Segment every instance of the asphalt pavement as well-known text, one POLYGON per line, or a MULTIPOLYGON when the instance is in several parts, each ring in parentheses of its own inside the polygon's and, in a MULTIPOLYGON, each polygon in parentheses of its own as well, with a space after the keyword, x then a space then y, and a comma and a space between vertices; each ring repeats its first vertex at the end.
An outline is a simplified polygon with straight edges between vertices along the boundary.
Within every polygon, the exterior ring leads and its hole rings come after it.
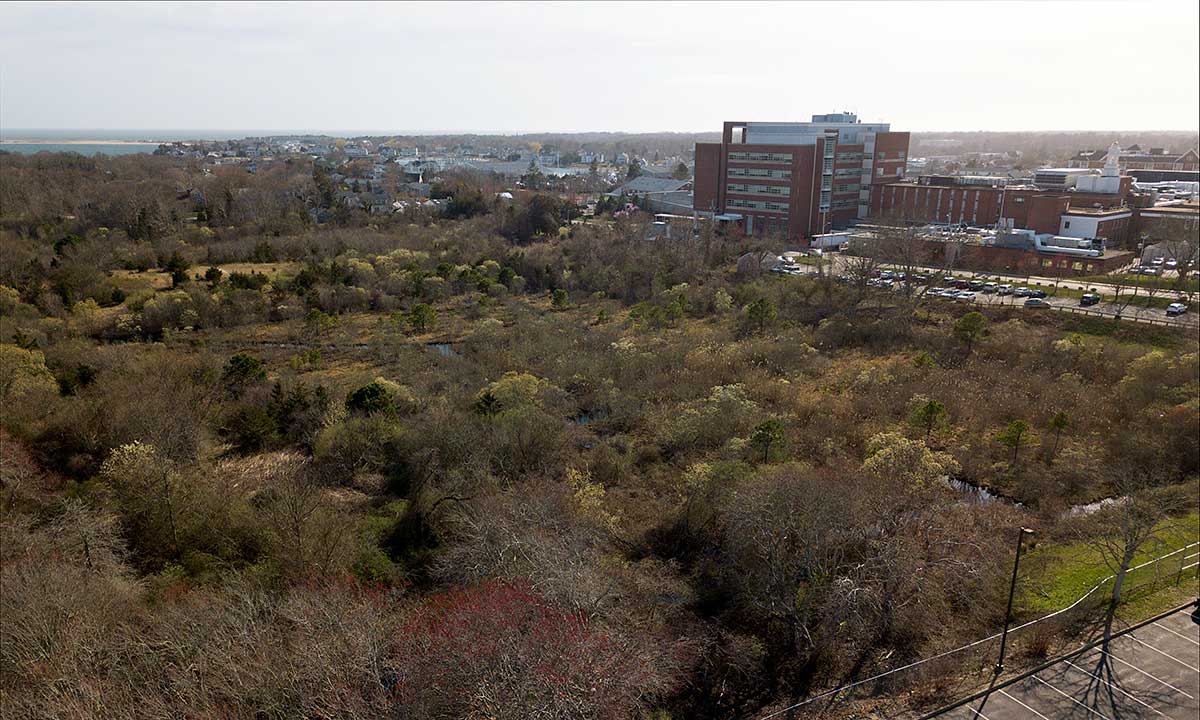
POLYGON ((938 720, 1052 720, 1076 718, 1095 720, 1129 720, 1135 718, 1161 718, 1169 720, 1196 720, 1200 715, 1200 627, 1191 617, 1189 608, 1143 626, 1079 655, 1065 659, 1014 684, 995 690, 985 697, 937 716, 938 720))
MULTIPOLYGON (((1193 330, 1200 329, 1200 312, 1191 307, 1181 316, 1169 317, 1163 308, 1149 308, 1118 304, 1106 301, 1087 307, 1081 306, 1077 298, 1063 298, 1051 297, 1043 298, 1050 307, 1034 308, 1025 308, 1024 303, 1027 298, 972 290, 976 296, 970 302, 983 305, 1019 307, 1030 312, 1056 311, 1104 317, 1115 318, 1119 315, 1123 320, 1176 327, 1193 330)), ((1034 278, 1027 284, 1020 279, 1003 276, 989 275, 1000 282, 1050 292, 1055 279, 1043 278, 1034 278), (1038 286, 1035 280, 1044 283, 1038 286)), ((1106 285, 1091 283, 1087 284, 1063 280, 1059 287, 1080 286, 1072 289, 1087 289, 1098 288, 1100 292, 1104 292, 1106 285)), ((816 268, 810 265, 799 264, 794 267, 803 274, 816 274, 816 268)), ((928 297, 929 302, 968 302, 938 297, 928 297)), ((925 292, 925 285, 914 285, 913 293, 925 292)), ((895 292, 901 292, 900 285, 896 283, 895 292)), ((833 274, 837 275, 836 264, 833 274)))

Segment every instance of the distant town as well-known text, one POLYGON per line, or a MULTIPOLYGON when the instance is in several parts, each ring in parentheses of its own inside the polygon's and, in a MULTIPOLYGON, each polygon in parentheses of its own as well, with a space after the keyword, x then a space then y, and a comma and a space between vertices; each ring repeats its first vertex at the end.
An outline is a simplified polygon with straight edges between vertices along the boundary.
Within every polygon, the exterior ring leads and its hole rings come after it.
MULTIPOLYGON (((480 142, 443 142, 444 138, 338 138, 321 135, 287 135, 212 141, 178 141, 159 144, 154 155, 197 160, 212 166, 237 166, 252 174, 271 164, 306 157, 332 184, 337 206, 374 215, 444 209, 450 201, 432 189, 443 175, 461 173, 487 174, 508 185, 500 198, 527 191, 556 192, 586 217, 601 203, 656 213, 661 234, 665 223, 711 222, 747 235, 773 234, 800 248, 847 244, 852 229, 883 219, 930 226, 930 242, 939 242, 935 229, 952 227, 977 251, 960 259, 960 267, 1048 275, 1086 275, 1109 272, 1162 255, 1153 245, 1154 226, 1200 224, 1200 158, 1195 147, 1121 147, 1117 142, 1077 149, 1066 162, 1043 161, 1044 152, 962 150, 960 140, 931 137, 920 142, 924 155, 910 155, 911 132, 893 131, 887 122, 864 122, 851 112, 814 115, 810 122, 725 123, 718 142, 700 142, 674 153, 613 150, 613 142, 584 143, 574 138, 559 145, 515 137, 479 136, 480 142)), ((333 207, 310 207, 313 222, 329 222, 333 207)), ((1188 263, 1196 258, 1163 258, 1188 263)))

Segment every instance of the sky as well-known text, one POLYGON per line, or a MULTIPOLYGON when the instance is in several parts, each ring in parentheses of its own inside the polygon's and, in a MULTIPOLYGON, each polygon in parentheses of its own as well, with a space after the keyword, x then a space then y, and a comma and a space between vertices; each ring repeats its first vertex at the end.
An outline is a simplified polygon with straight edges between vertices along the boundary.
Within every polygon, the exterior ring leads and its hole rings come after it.
POLYGON ((1092 2, 1063 2, 538 3, 188 3, 0 4, 0 137, 20 128, 179 129, 418 133, 460 132, 717 131, 724 120, 808 121, 810 114, 850 110, 866 121, 888 121, 896 130, 1196 130, 1200 122, 1200 10, 1196 1, 1092 2))

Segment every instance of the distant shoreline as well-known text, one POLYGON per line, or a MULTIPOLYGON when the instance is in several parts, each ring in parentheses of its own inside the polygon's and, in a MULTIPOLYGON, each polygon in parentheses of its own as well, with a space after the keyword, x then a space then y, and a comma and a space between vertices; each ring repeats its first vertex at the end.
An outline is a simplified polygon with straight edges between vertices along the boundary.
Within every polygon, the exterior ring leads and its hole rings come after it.
POLYGON ((0 145, 9 145, 13 144, 20 145, 137 145, 158 145, 163 143, 153 141, 133 140, 74 139, 31 139, 8 138, 0 140, 0 145))

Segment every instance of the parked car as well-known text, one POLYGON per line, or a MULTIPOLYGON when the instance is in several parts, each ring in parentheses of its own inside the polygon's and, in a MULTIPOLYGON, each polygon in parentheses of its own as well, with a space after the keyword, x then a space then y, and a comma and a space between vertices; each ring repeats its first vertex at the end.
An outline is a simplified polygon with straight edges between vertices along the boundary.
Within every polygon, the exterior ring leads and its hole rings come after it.
POLYGON ((1017 297, 1030 297, 1033 291, 1026 287, 1019 287, 1015 289, 1014 294, 1017 297))
POLYGON ((1047 308, 1052 306, 1047 301, 1041 298, 1031 297, 1024 301, 1024 306, 1028 308, 1047 308))
POLYGON ((1027 297, 1035 298, 1045 299, 1047 295, 1044 291, 1037 289, 1030 289, 1027 297))
POLYGON ((1101 298, 1099 295, 1091 293, 1086 293, 1080 297, 1079 305, 1085 307, 1095 305, 1101 302, 1101 298))
POLYGON ((984 282, 979 280, 973 280, 968 282, 968 288, 973 291, 977 291, 982 290, 984 286, 984 282))
POLYGON ((1186 304, 1182 303, 1172 303, 1167 306, 1166 311, 1167 316, 1172 317, 1183 315, 1187 312, 1188 308, 1186 304))
POLYGON ((965 290, 969 288, 969 283, 967 280, 959 279, 954 282, 954 287, 961 290, 965 290))
POLYGON ((1166 267, 1172 269, 1177 268, 1179 263, 1176 259, 1172 258, 1167 260, 1165 264, 1166 267))
POLYGON ((993 282, 986 282, 980 290, 984 293, 991 294, 996 293, 998 289, 998 285, 993 282))
POLYGON ((1154 266, 1160 266, 1164 264, 1165 258, 1160 256, 1153 259, 1151 264, 1154 266))
POLYGON ((974 292, 966 291, 960 291, 955 294, 954 299, 960 302, 973 302, 976 296, 974 292))
POLYGON ((1008 284, 1003 284, 998 286, 996 291, 998 295, 1008 295, 1012 294, 1014 290, 1012 286, 1008 284))

